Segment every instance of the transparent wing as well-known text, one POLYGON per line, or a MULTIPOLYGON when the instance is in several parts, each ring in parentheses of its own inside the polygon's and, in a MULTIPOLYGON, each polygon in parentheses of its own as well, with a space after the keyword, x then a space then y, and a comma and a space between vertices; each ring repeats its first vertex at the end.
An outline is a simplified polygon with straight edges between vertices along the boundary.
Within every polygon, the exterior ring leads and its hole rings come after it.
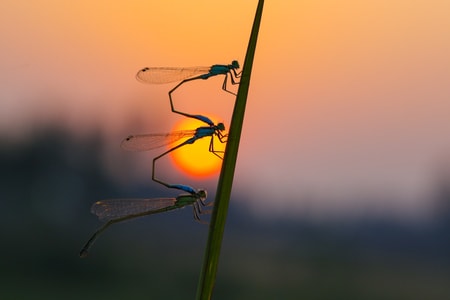
POLYGON ((182 68, 160 67, 153 67, 149 68, 144 68, 139 71, 136 75, 137 80, 145 83, 158 84, 168 83, 172 82, 181 81, 188 78, 198 75, 205 74, 209 73, 211 67, 192 67, 182 68))
POLYGON ((99 201, 93 204, 91 208, 91 213, 95 214, 102 221, 107 221, 112 220, 131 215, 139 214, 143 213, 150 212, 174 205, 176 201, 176 198, 154 198, 152 199, 112 199, 99 201))
POLYGON ((191 137, 195 135, 195 130, 184 130, 182 131, 175 131, 170 133, 160 134, 153 134, 131 135, 129 136, 122 141, 121 146, 124 149, 128 151, 146 151, 154 149, 168 145, 173 143, 183 138, 191 137))

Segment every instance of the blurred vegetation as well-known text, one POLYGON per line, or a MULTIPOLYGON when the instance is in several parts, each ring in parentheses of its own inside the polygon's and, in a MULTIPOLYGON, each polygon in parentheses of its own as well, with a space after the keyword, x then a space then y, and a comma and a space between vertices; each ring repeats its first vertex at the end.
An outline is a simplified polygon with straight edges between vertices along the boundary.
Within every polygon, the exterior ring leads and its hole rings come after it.
MULTIPOLYGON (((100 159, 105 151, 100 134, 94 133, 91 137, 77 138, 61 129, 49 128, 37 132, 29 141, 14 145, 2 140, 0 151, 1 187, 0 192, 2 219, 0 229, 2 245, 0 274, 2 285, 0 299, 194 299, 208 228, 193 221, 191 211, 187 209, 140 219, 113 226, 96 242, 88 259, 79 259, 78 252, 88 237, 100 224, 89 212, 90 205, 97 200, 108 197, 164 195, 163 190, 151 189, 151 185, 126 185, 116 181, 106 170, 100 159)), ((450 201, 450 180, 444 177, 437 185, 434 203, 440 203, 435 222, 426 224, 407 224, 390 220, 367 219, 357 222, 313 223, 302 220, 294 221, 251 219, 246 212, 231 205, 224 239, 217 284, 214 295, 216 299, 450 299, 450 214, 448 209, 450 201)))

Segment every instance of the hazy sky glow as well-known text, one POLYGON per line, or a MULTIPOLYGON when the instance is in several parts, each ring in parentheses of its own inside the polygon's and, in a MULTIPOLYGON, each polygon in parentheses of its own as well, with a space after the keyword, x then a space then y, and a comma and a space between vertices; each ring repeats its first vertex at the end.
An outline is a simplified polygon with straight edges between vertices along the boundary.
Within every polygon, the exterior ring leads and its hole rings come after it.
MULTIPOLYGON (((420 1, 292 1, 269 1, 265 4, 235 181, 235 190, 248 195, 248 201, 267 213, 299 212, 317 214, 326 211, 382 211, 415 215, 428 208, 423 198, 432 187, 438 166, 450 160, 450 55, 450 2, 442 0, 420 1)), ((8 139, 27 139, 36 124, 60 122, 81 136, 99 127, 105 132, 111 147, 111 164, 123 154, 118 146, 122 138, 131 133, 160 132, 170 130, 180 118, 170 113, 167 92, 173 85, 150 86, 137 82, 133 76, 144 66, 187 66, 225 64, 235 59, 243 61, 256 5, 256 1, 97 1, 6 1, 0 3, 0 33, 2 40, 0 51, 0 135, 8 139)), ((222 77, 186 85, 176 93, 178 108, 189 112, 218 115, 228 122, 234 99, 220 90, 222 77)))

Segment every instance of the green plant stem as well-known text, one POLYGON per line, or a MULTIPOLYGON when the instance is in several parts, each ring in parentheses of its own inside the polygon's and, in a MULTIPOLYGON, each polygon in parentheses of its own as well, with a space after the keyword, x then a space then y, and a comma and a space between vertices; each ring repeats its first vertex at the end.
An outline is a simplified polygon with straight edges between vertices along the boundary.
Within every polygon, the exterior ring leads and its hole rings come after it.
POLYGON ((223 235, 228 209, 233 180, 242 128, 252 68, 264 2, 263 0, 259 0, 245 59, 233 113, 223 162, 218 184, 215 201, 210 223, 208 239, 205 252, 204 260, 197 291, 197 299, 211 299, 216 277, 223 235))

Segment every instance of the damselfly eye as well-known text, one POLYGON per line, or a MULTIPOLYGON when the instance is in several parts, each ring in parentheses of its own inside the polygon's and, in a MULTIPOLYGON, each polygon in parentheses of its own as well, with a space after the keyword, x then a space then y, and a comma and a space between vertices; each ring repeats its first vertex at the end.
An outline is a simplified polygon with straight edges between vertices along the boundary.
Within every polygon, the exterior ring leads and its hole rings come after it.
POLYGON ((199 190, 197 193, 198 197, 203 201, 204 200, 206 200, 207 196, 207 191, 205 190, 199 190))
POLYGON ((217 129, 221 131, 225 130, 225 127, 223 123, 218 123, 217 125, 217 129))

